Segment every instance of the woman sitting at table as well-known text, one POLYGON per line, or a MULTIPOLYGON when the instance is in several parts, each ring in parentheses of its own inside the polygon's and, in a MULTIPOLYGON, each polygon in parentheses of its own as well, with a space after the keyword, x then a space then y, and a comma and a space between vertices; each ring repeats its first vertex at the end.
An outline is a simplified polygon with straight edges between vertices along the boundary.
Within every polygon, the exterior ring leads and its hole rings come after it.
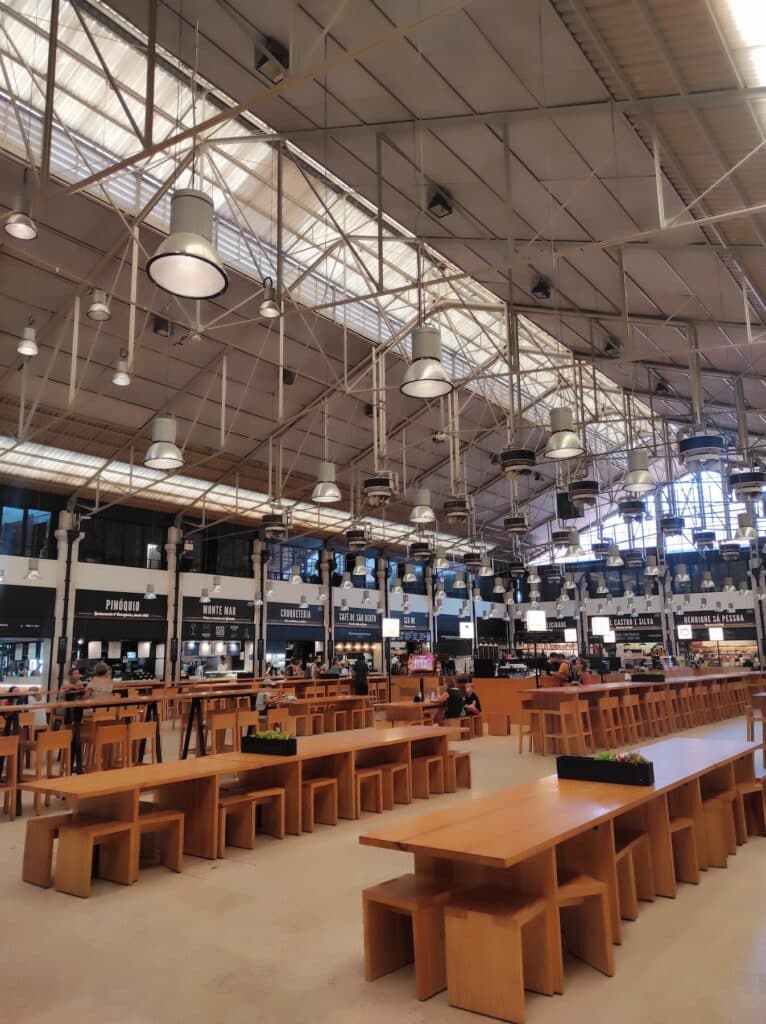
POLYGON ((257 696, 256 695, 255 709, 260 716, 266 717, 268 713, 269 707, 272 701, 272 693, 267 689, 259 689, 257 696))
POLYGON ((586 664, 583 658, 577 657, 571 671, 571 682, 575 684, 582 684, 584 680, 584 675, 587 670, 586 664))
POLYGON ((97 700, 112 697, 113 693, 110 668, 105 662, 98 662, 94 669, 94 675, 89 687, 89 694, 92 698, 97 700))
POLYGON ((439 707, 435 719, 438 724, 442 724, 447 719, 457 719, 466 715, 465 704, 459 689, 456 685, 447 688, 440 684, 439 693, 436 702, 439 707))

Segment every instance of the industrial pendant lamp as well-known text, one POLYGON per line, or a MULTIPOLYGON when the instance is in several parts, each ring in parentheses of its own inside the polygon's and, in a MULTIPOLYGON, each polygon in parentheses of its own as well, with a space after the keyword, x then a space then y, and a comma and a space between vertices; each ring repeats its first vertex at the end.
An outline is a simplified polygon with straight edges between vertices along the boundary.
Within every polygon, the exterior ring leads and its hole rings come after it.
POLYGON ((17 240, 28 241, 36 239, 38 235, 37 227, 29 212, 29 208, 25 203, 6 218, 4 229, 6 233, 17 240))
POLYGON ((505 592, 505 587, 503 581, 500 577, 496 576, 494 582, 493 590, 493 594, 499 595, 503 595, 505 592))
POLYGON ((480 563, 478 575, 481 577, 489 577, 493 575, 493 571, 488 554, 482 554, 480 559, 480 563))
POLYGON ((612 542, 609 546, 609 553, 607 556, 605 564, 609 567, 621 567, 624 565, 624 561, 620 553, 618 545, 612 542))
POLYGON ((466 590, 466 581, 464 573, 456 573, 454 579, 453 585, 453 589, 460 590, 466 590))
POLYGON ((359 555, 355 557, 354 567, 351 573, 356 576, 366 576, 367 572, 364 556, 359 555))
POLYGON ((273 281, 271 277, 266 277, 263 282, 263 290, 259 308, 259 312, 260 316, 270 319, 276 318, 280 316, 280 311, 278 303, 276 299, 276 294, 273 281))
POLYGON ((325 404, 324 413, 324 460, 318 464, 317 473, 317 481, 312 492, 312 501, 322 504, 332 504, 341 500, 341 493, 336 481, 336 468, 334 463, 328 461, 328 415, 327 408, 325 404))
POLYGON ((160 244, 147 264, 147 272, 151 280, 165 291, 181 297, 201 300, 216 297, 228 288, 228 277, 221 260, 212 242, 214 213, 212 200, 203 192, 193 189, 182 189, 175 192, 171 200, 170 233, 160 244))
POLYGON ((635 450, 628 453, 628 471, 625 478, 624 489, 631 494, 643 494, 651 492, 655 487, 655 482, 649 470, 648 452, 644 450, 635 450))
POLYGON ((304 609, 308 609, 309 603, 306 595, 302 593, 299 599, 299 608, 304 609))
POLYGON ((213 575, 213 584, 212 589, 213 593, 218 594, 222 591, 221 577, 217 575, 213 575))
POLYGON ((674 579, 675 583, 679 585, 690 583, 690 577, 687 570, 687 566, 683 563, 679 563, 676 568, 674 579))
POLYGON ((436 547, 434 554, 433 568, 437 570, 445 570, 449 568, 449 563, 446 557, 444 548, 436 547))
POLYGON ((564 554, 564 558, 569 560, 582 558, 585 553, 580 541, 579 534, 575 529, 569 532, 569 543, 564 554))
POLYGON ((704 590, 711 590, 715 589, 715 583, 712 577, 712 572, 708 570, 704 570, 702 575, 701 588, 704 590))
POLYGON ((753 517, 748 513, 741 513, 738 517, 738 526, 733 539, 742 542, 748 543, 752 540, 757 540, 757 533, 753 525, 753 517))
POLYGON ((121 387, 126 387, 131 384, 131 380, 129 372, 128 355, 127 350, 123 349, 120 354, 120 358, 112 377, 112 381, 113 385, 121 387))
POLYGON ((423 325, 414 329, 412 333, 412 359, 400 386, 400 390, 405 396, 427 400, 445 396, 453 392, 453 386, 441 362, 441 339, 439 329, 433 326, 423 325))
POLYGON ((416 577, 412 563, 405 563, 405 572, 402 578, 402 583, 412 583, 416 582, 416 577))
POLYGON ((169 470, 180 469, 184 463, 182 454, 176 443, 176 421, 171 417, 159 416, 154 419, 152 430, 152 442, 144 458, 144 465, 148 468, 160 470, 169 470))
POLYGON ((399 594, 403 593, 403 589, 402 584, 398 577, 394 581, 391 587, 391 594, 399 594))
POLYGON ((94 289, 93 296, 91 302, 87 310, 87 318, 95 322, 105 322, 111 319, 111 312, 107 300, 106 293, 100 289, 94 289))
POLYGON ((724 584, 722 590, 728 593, 732 592, 736 592, 736 587, 733 581, 733 577, 727 576, 724 580, 724 584))
POLYGON ((431 505, 430 492, 427 488, 416 489, 414 496, 414 504, 409 517, 411 523, 421 525, 432 523, 435 518, 435 513, 431 505))
POLYGON ((353 589, 353 584, 350 572, 347 571, 342 574, 341 589, 353 589))
POLYGON ((402 602, 402 610, 405 614, 410 611, 410 605, 408 597, 407 598, 406 594, 402 602))
POLYGON ((36 558, 28 558, 28 568, 24 575, 24 579, 36 581, 41 579, 41 574, 39 568, 39 560, 36 558))
POLYGON ((38 348, 36 340, 36 329, 29 325, 23 329, 23 333, 17 344, 17 354, 28 357, 34 357, 38 355, 38 348))
POLYGON ((582 441, 574 431, 574 419, 572 409, 568 407, 558 407, 551 410, 551 434, 546 444, 545 455, 549 459, 562 460, 583 456, 585 450, 582 441))
POLYGON ((295 585, 301 585, 303 582, 300 571, 300 566, 297 564, 293 564, 291 568, 289 579, 289 583, 295 585))
POLYGON ((205 604, 209 604, 211 600, 208 588, 202 588, 201 591, 200 603, 205 604))
POLYGON ((156 598, 155 585, 151 583, 147 583, 144 595, 144 600, 155 600, 156 598))

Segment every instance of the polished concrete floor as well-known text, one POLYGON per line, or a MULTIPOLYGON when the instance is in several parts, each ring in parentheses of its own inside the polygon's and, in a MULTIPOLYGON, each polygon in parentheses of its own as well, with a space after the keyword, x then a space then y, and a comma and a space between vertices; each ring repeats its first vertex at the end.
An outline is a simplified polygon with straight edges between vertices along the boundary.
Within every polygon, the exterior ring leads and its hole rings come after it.
MULTIPOLYGON (((381 824, 449 805, 552 772, 552 759, 516 754, 514 740, 490 737, 470 743, 475 789, 396 809, 382 818, 374 815, 282 841, 260 836, 253 851, 228 851, 227 860, 210 862, 187 858, 181 876, 157 867, 144 870, 137 884, 127 889, 98 880, 88 901, 24 885, 20 877, 25 822, 0 820, 0 917, 3 939, 0 955, 0 1019, 18 1024, 91 1024, 157 1024, 163 1022, 190 1024, 423 1024, 480 1020, 448 1006, 445 993, 421 1004, 414 999, 412 972, 407 968, 370 985, 364 982, 362 968, 361 888, 411 869, 408 855, 359 846, 357 836, 381 824)), ((628 1024, 758 1024, 766 1020, 766 839, 754 838, 738 851, 727 870, 708 870, 700 887, 681 886, 677 899, 642 905, 639 921, 624 925, 623 944, 616 951, 616 976, 610 979, 575 961, 566 963, 566 995, 549 998, 529 994, 527 1020, 533 1024, 591 1024, 608 1020, 628 1024)), ((741 737, 745 728, 740 720, 691 732, 741 737)))

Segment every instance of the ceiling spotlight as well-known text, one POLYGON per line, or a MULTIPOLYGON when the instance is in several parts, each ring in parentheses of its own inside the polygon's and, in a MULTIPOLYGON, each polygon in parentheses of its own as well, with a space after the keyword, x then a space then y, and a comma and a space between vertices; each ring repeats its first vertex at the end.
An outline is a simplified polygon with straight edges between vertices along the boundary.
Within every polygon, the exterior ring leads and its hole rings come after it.
POLYGON ((714 530, 700 529, 696 529, 692 531, 692 539, 695 546, 699 551, 711 550, 715 547, 716 541, 716 536, 714 530))
POLYGON ((129 372, 128 358, 128 353, 126 349, 122 349, 120 353, 120 358, 114 371, 112 378, 112 384, 121 387, 128 387, 131 383, 131 378, 129 372))
POLYGON ((28 325, 23 330, 22 336, 17 343, 17 354, 28 357, 34 357, 38 355, 38 348, 36 340, 36 331, 34 327, 28 325))
POLYGON ((151 583, 147 583, 144 595, 144 600, 156 600, 155 585, 151 583))
POLYGON ((464 573, 456 573, 454 579, 453 585, 453 589, 460 590, 466 590, 466 579, 464 573))
POLYGON ((152 442, 144 458, 144 465, 148 468, 160 470, 173 470, 182 468, 184 463, 182 454, 176 443, 176 421, 171 417, 159 416, 153 421, 152 434, 152 442))
POLYGON ((512 513, 504 517, 503 526, 505 533, 509 536, 518 536, 527 533, 527 522, 525 514, 521 513, 512 513))
POLYGON ((366 576, 367 573, 365 560, 363 556, 359 555, 355 557, 354 566, 352 571, 352 575, 357 576, 366 576))
POLYGON ((731 593, 732 592, 736 592, 737 588, 734 584, 732 576, 727 576, 724 580, 724 584, 722 588, 723 592, 731 593))
POLYGON ((728 480, 728 486, 738 501, 745 501, 760 498, 766 486, 766 471, 756 468, 741 468, 730 472, 728 480))
POLYGON ((452 214, 453 210, 452 198, 446 189, 434 186, 430 191, 428 199, 428 211, 438 219, 442 219, 452 214))
POLYGON ((266 277, 263 282, 263 290, 259 308, 259 312, 260 316, 270 319, 276 318, 280 316, 280 310, 279 305, 276 299, 276 294, 273 281, 271 277, 266 277))
POLYGON ((581 440, 574 431, 574 420, 572 408, 567 407, 559 407, 551 409, 551 434, 546 444, 545 455, 548 459, 563 460, 581 456, 585 450, 581 440))
POLYGON ((41 574, 39 568, 39 560, 36 558, 28 558, 28 566, 24 576, 25 579, 30 580, 37 581, 41 579, 41 574))
POLYGON ((740 541, 748 543, 752 540, 757 540, 757 533, 753 525, 753 517, 748 513, 741 513, 738 517, 738 527, 734 535, 734 540, 740 541))
POLYGON ((391 587, 391 593, 396 594, 403 594, 403 589, 402 584, 399 578, 396 577, 391 587))
POLYGON ((412 583, 416 582, 416 576, 414 572, 414 566, 410 563, 405 563, 405 571, 401 581, 404 583, 412 583))
POLYGON ((649 459, 648 452, 644 450, 635 450, 628 453, 628 468, 624 483, 624 489, 630 494, 643 494, 651 492, 655 487, 655 482, 649 470, 649 459))
POLYGON ((289 579, 289 583, 295 585, 299 585, 303 583, 302 576, 301 578, 300 568, 298 564, 293 564, 290 571, 289 579))
POLYGON ((342 576, 341 589, 353 589, 353 583, 351 579, 351 573, 347 571, 343 572, 342 576))
POLYGON ((317 473, 317 481, 312 492, 312 501, 322 504, 328 504, 340 501, 342 496, 339 488, 335 480, 336 468, 334 463, 322 461, 318 464, 317 473))
POLYGON ((498 595, 503 595, 505 592, 505 587, 502 579, 496 576, 494 582, 492 593, 498 595))
POLYGON ((580 541, 579 534, 575 529, 569 532, 568 545, 564 554, 564 559, 578 559, 584 557, 585 553, 580 541))
POLYGON ((570 502, 578 509, 583 509, 587 507, 591 507, 595 505, 599 494, 599 485, 597 481, 582 479, 570 482, 567 492, 570 502))
POLYGON ((489 557, 488 555, 484 554, 481 556, 478 574, 481 577, 488 577, 493 575, 493 572, 489 557))
POLYGON ((346 598, 342 598, 340 604, 341 611, 342 610, 347 610, 348 608, 348 602, 346 598))
POLYGON ((708 570, 704 570, 702 575, 701 588, 704 590, 711 590, 715 589, 715 583, 712 577, 712 572, 708 570))
POLYGON ((216 594, 221 593, 222 588, 221 581, 221 577, 217 575, 214 575, 213 578, 212 592, 216 594))
POLYGON ((412 357, 399 390, 406 396, 426 400, 444 396, 452 392, 453 386, 441 362, 441 339, 439 329, 433 326, 423 325, 412 330, 412 357))
POLYGON ((211 600, 208 588, 202 588, 201 591, 200 603, 205 604, 209 604, 211 600))
POLYGON ((318 601, 323 604, 327 602, 327 592, 325 588, 321 588, 318 595, 318 601))
POLYGON ((94 290, 92 299, 87 311, 87 318, 96 322, 104 322, 111 319, 111 312, 107 300, 106 293, 101 289, 94 290))
POLYGON ((6 233, 17 240, 28 241, 36 239, 38 235, 38 229, 30 213, 30 206, 24 201, 19 201, 14 211, 5 219, 4 229, 6 233))
POLYGON ((435 514, 431 505, 430 490, 422 488, 416 490, 414 496, 414 504, 410 514, 410 522, 416 524, 428 524, 433 522, 435 518, 435 514))
POLYGON ((537 571, 534 567, 530 569, 528 578, 528 582, 531 587, 535 587, 541 583, 541 577, 537 571))
POLYGON ((369 606, 370 602, 370 595, 368 590, 364 590, 362 596, 362 602, 361 602, 363 606, 369 606))
POLYGON ((160 244, 147 264, 147 272, 151 280, 165 291, 184 298, 207 299, 220 295, 228 286, 228 277, 221 260, 212 242, 214 211, 212 200, 202 192, 192 189, 182 189, 175 192, 171 200, 170 233, 160 244))
POLYGON ((531 291, 532 296, 539 300, 549 300, 551 293, 551 285, 549 280, 539 275, 534 282, 531 291))
POLYGON ((663 535, 667 537, 674 536, 679 536, 683 534, 685 527, 685 521, 683 517, 671 514, 660 517, 660 530, 663 535))

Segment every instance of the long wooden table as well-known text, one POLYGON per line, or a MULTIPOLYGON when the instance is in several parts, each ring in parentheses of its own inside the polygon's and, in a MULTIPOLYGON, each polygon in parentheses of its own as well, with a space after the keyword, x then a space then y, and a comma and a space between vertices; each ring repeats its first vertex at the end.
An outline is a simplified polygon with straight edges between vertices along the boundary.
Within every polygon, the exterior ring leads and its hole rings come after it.
POLYGON ((415 874, 426 886, 434 881, 454 883, 454 887, 515 889, 546 900, 546 928, 550 947, 558 951, 555 969, 556 991, 563 992, 564 984, 559 921, 558 872, 567 867, 600 880, 607 886, 611 933, 614 943, 621 940, 615 847, 615 826, 648 832, 656 895, 675 897, 676 882, 671 823, 684 816, 692 819, 699 838, 700 867, 709 867, 703 800, 733 788, 735 781, 755 779, 753 755, 757 745, 744 741, 671 738, 641 747, 642 753, 654 763, 655 784, 650 788, 561 780, 554 775, 482 798, 473 798, 456 807, 411 819, 360 837, 360 844, 413 853, 415 874))
POLYGON ((184 847, 187 854, 212 859, 218 855, 218 801, 221 776, 235 776, 240 786, 253 790, 281 786, 285 791, 286 832, 295 835, 302 835, 301 794, 303 779, 332 776, 337 780, 339 817, 355 819, 354 769, 387 762, 405 762, 411 766, 412 758, 427 754, 441 756, 447 771, 448 741, 446 730, 433 726, 383 730, 373 728, 298 739, 298 755, 285 757, 232 753, 62 777, 23 784, 25 790, 63 797, 72 811, 110 820, 137 821, 140 794, 152 792, 161 808, 183 810, 185 820, 184 847))

